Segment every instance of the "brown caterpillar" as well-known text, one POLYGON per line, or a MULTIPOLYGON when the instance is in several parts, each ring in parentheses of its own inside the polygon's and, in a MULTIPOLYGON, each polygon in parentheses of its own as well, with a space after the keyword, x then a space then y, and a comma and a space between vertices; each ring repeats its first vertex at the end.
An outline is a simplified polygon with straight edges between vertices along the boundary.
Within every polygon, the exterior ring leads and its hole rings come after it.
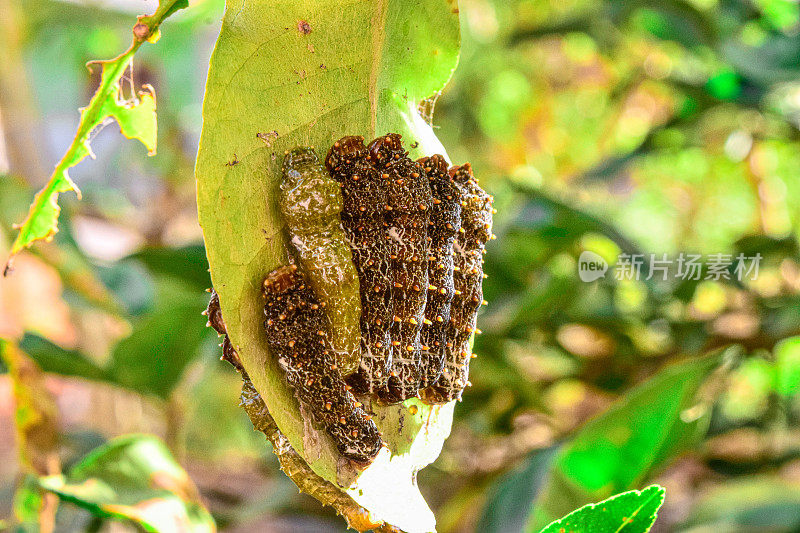
POLYGON ((327 330, 328 324, 322 308, 311 289, 300 276, 295 265, 290 265, 275 270, 266 277, 263 285, 265 300, 265 325, 267 341, 280 366, 286 373, 287 379, 301 405, 310 413, 313 422, 332 437, 340 453, 345 457, 363 466, 369 464, 378 453, 382 445, 381 436, 375 424, 349 390, 336 363, 327 330))
POLYGON ((329 331, 337 365, 344 376, 350 375, 357 370, 360 359, 360 311, 359 280, 340 220, 343 202, 340 186, 328 174, 312 148, 298 147, 286 153, 283 165, 283 180, 281 184, 280 207, 283 217, 288 226, 292 244, 297 252, 310 284, 323 307, 330 326, 329 331))
POLYGON ((423 324, 428 282, 428 223, 433 201, 430 186, 422 166, 408 158, 408 154, 403 148, 399 134, 389 134, 372 141, 368 148, 370 162, 388 183, 388 200, 386 206, 386 239, 388 243, 391 270, 392 324, 390 335, 392 340, 392 365, 387 387, 379 393, 382 401, 389 403, 400 402, 416 396, 419 389, 423 347, 420 341, 420 334, 423 324))
POLYGON ((361 309, 361 361, 358 371, 347 380, 358 393, 374 393, 384 388, 388 380, 392 356, 390 330, 392 317, 389 250, 385 235, 385 207, 387 203, 388 183, 368 161, 368 154, 361 136, 350 136, 338 140, 329 151, 325 162, 333 178, 341 184, 344 203, 341 219, 348 241, 360 283, 361 309))
POLYGON ((468 377, 470 353, 470 338, 476 330, 477 312, 482 303, 483 257, 486 242, 492 237, 492 206, 493 198, 480 188, 472 173, 469 163, 450 169, 450 175, 461 190, 461 228, 454 244, 454 295, 451 306, 451 318, 445 329, 446 353, 444 368, 438 380, 430 387, 420 392, 420 398, 429 403, 444 403, 460 398, 464 389, 468 384, 468 377))
POLYGON ((433 203, 428 230, 430 245, 428 257, 428 277, 427 298, 425 306, 425 317, 421 333, 421 343, 429 349, 422 352, 420 389, 434 384, 443 370, 446 346, 445 329, 450 320, 450 310, 454 292, 453 279, 454 270, 453 249, 454 240, 461 227, 461 191, 449 174, 447 163, 441 155, 435 155, 429 158, 423 158, 419 160, 428 178, 433 197, 433 203))

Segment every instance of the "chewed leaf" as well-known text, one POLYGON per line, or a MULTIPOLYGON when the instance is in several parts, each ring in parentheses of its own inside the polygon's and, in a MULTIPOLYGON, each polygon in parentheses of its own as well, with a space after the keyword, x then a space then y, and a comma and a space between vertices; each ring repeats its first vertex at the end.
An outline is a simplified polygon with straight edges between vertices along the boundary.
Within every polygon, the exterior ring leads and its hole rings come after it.
POLYGON ((355 501, 370 512, 373 522, 386 522, 407 531, 433 531, 435 518, 416 487, 416 471, 435 460, 450 429, 454 404, 431 407, 415 400, 389 407, 373 405, 374 419, 387 445, 363 473, 339 466, 341 458, 331 440, 305 422, 284 375, 266 344, 260 287, 265 275, 287 262, 283 224, 278 204, 283 152, 299 146, 315 146, 321 158, 334 141, 348 134, 372 138, 390 132, 399 132, 413 158, 444 152, 431 127, 417 112, 422 101, 441 91, 455 68, 459 51, 459 21, 454 2, 446 0, 359 0, 335 5, 319 0, 244 1, 230 0, 210 66, 203 111, 204 122, 196 168, 199 219, 203 230, 213 283, 219 297, 228 333, 249 375, 282 433, 317 476, 343 489, 355 501))
POLYGON ((647 533, 655 521, 657 512, 664 501, 665 491, 661 486, 653 485, 641 491, 632 491, 619 494, 601 502, 587 505, 552 523, 542 530, 541 533, 647 533))
POLYGON ((86 509, 97 516, 130 520, 150 532, 181 531, 200 533, 217 531, 211 516, 199 501, 197 490, 184 470, 177 464, 164 444, 155 437, 144 435, 131 435, 115 439, 96 449, 71 469, 67 475, 50 476, 40 479, 39 484, 42 489, 55 493, 63 500, 71 502, 86 509))
MULTIPOLYGON (((80 198, 80 191, 69 177, 68 170, 76 165, 87 156, 92 156, 90 141, 92 133, 109 119, 116 120, 123 135, 129 138, 141 140, 151 156, 155 153, 157 132, 155 95, 151 86, 145 86, 139 95, 124 96, 120 83, 123 74, 131 68, 133 56, 141 44, 157 33, 160 23, 173 12, 187 6, 186 0, 162 0, 156 12, 149 16, 140 18, 134 29, 134 40, 129 49, 115 59, 93 62, 102 65, 101 83, 87 106, 81 110, 81 116, 75 136, 44 188, 36 195, 25 220, 18 226, 19 232, 12 246, 11 257, 38 240, 50 240, 56 232, 60 210, 58 199, 60 193, 74 191, 80 198)), ((4 272, 9 272, 10 258, 4 272)))
POLYGON ((151 86, 145 85, 135 100, 122 100, 116 99, 106 101, 103 110, 107 114, 104 118, 112 117, 118 122, 122 134, 128 138, 140 140, 148 150, 148 155, 154 155, 156 151, 157 135, 156 106, 155 92, 151 86))
POLYGON ((67 152, 57 166, 47 185, 37 194, 25 220, 19 227, 19 233, 13 245, 11 253, 16 254, 36 240, 42 239, 49 240, 56 233, 59 213, 58 195, 63 192, 74 191, 80 198, 80 191, 68 176, 68 169, 76 165, 87 156, 92 154, 89 142, 92 132, 110 118, 116 119, 120 126, 121 131, 126 137, 138 139, 147 147, 149 154, 154 154, 156 147, 156 124, 155 95, 149 86, 136 98, 127 100, 122 97, 119 77, 130 64, 132 58, 126 54, 117 59, 104 63, 101 84, 88 106, 82 110, 77 134, 67 152))

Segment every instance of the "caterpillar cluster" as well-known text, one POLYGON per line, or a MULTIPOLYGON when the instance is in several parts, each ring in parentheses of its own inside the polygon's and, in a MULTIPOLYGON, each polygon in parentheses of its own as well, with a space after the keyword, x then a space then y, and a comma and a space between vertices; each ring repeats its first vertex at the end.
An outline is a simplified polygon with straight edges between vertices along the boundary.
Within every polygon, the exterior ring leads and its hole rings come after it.
MULTIPOLYGON (((491 238, 492 198, 478 186, 469 164, 450 168, 440 154, 414 161, 409 158, 398 134, 387 134, 365 145, 362 136, 345 136, 331 146, 323 165, 312 148, 298 147, 285 155, 279 205, 289 233, 290 252, 297 262, 267 274, 263 287, 266 339, 298 401, 316 426, 331 435, 341 455, 363 466, 375 458, 382 445, 380 433, 357 397, 391 405, 416 396, 426 403, 439 404, 459 399, 468 382, 471 336, 476 330, 477 311, 482 303, 483 257, 486 242, 491 238)), ((213 326, 218 316, 208 313, 213 326)))
POLYGON ((477 310, 482 303, 483 255, 486 242, 491 238, 492 198, 479 187, 469 164, 448 169, 446 161, 438 155, 412 162, 403 148, 399 134, 388 134, 365 145, 362 136, 347 136, 334 143, 324 162, 331 175, 341 186, 344 203, 341 219, 352 253, 360 284, 362 350, 360 368, 347 381, 358 393, 364 393, 385 403, 397 403, 416 396, 428 403, 445 403, 459 398, 468 384, 469 342, 476 329, 477 310))

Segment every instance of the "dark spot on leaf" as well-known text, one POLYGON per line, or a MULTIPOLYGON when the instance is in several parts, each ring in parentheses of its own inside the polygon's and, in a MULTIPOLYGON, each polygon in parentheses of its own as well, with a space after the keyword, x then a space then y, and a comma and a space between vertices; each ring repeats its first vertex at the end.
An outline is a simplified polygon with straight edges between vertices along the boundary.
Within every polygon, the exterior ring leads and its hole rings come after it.
POLYGON ((303 20, 299 20, 301 21, 298 21, 298 31, 303 34, 306 35, 310 34, 312 30, 310 25, 307 21, 303 20))
POLYGON ((236 165, 240 162, 238 159, 236 154, 234 152, 232 160, 227 162, 225 165, 226 166, 232 167, 236 165))

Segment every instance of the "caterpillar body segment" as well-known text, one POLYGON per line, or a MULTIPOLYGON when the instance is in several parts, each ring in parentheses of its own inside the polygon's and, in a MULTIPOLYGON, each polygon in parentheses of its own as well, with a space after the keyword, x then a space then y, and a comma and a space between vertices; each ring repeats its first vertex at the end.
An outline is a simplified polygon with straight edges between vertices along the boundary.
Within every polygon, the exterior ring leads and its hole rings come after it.
POLYGON ((441 374, 435 383, 420 393, 420 398, 429 403, 444 403, 460 398, 464 389, 468 384, 469 361, 471 355, 470 340, 476 329, 477 312, 483 301, 482 285, 483 275, 483 256, 486 244, 492 235, 493 198, 480 188, 468 163, 451 169, 449 173, 461 191, 461 228, 454 242, 454 295, 451 305, 451 317, 445 329, 446 347, 445 363, 441 374))
POLYGON ((389 248, 385 237, 388 184, 368 161, 368 153, 360 136, 350 136, 338 140, 329 151, 325 163, 332 176, 340 185, 344 203, 341 220, 352 255, 360 286, 360 299, 361 307, 360 332, 361 360, 357 372, 348 378, 348 382, 358 393, 376 393, 386 387, 392 362, 392 347, 390 332, 392 319, 389 248))
POLYGON ((430 242, 428 257, 428 284, 426 296, 425 315, 421 332, 421 344, 428 348, 422 352, 422 361, 420 379, 420 388, 424 389, 436 382, 443 369, 447 346, 446 329, 450 319, 450 310, 454 292, 454 266, 453 247, 455 239, 461 227, 461 190, 449 174, 447 162, 441 155, 435 155, 429 158, 423 158, 419 160, 428 178, 433 198, 433 204, 428 230, 430 242))
POLYGON ((361 310, 358 277, 346 236, 340 221, 343 204, 342 194, 338 183, 331 178, 312 148, 298 147, 285 154, 279 204, 284 219, 288 226, 292 245, 296 251, 310 284, 323 307, 329 324, 330 338, 335 356, 336 363, 343 375, 348 376, 357 370, 360 359, 360 318, 361 310))
POLYGON ((328 324, 322 306, 294 265, 279 268, 268 275, 263 284, 265 303, 265 328, 268 345, 286 374, 287 380, 299 402, 311 416, 313 423, 331 436, 342 456, 364 466, 370 463, 378 453, 382 445, 381 436, 375 424, 350 391, 336 363, 327 329, 328 324))

